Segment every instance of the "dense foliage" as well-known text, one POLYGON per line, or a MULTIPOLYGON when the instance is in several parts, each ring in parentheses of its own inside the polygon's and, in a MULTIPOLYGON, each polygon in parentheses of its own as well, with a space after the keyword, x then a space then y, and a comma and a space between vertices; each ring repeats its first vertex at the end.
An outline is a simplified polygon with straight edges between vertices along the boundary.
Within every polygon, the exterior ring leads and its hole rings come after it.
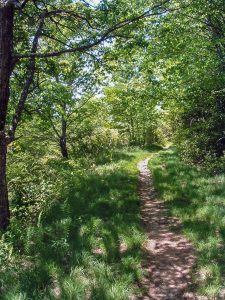
POLYGON ((161 83, 163 101, 162 106, 167 113, 166 118, 172 128, 173 140, 182 155, 186 160, 198 163, 206 161, 212 162, 219 158, 223 157, 223 151, 225 148, 224 126, 225 122, 224 115, 225 95, 224 91, 225 81, 225 46, 225 23, 224 16, 225 10, 224 1, 184 1, 176 3, 183 8, 165 16, 161 24, 157 25, 154 42, 150 44, 149 50, 152 57, 156 55, 155 63, 159 72, 161 83))

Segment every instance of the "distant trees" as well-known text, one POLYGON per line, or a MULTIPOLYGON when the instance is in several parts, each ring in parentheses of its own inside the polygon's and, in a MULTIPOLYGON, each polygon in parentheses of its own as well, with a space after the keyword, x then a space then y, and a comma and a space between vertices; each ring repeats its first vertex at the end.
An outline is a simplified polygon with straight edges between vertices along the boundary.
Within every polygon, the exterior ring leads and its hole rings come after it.
POLYGON ((124 137, 127 138, 130 145, 143 146, 147 146, 152 143, 159 142, 157 132, 159 112, 156 107, 157 100, 150 92, 150 88, 151 84, 142 77, 139 80, 140 73, 136 73, 137 77, 134 77, 126 81, 124 77, 120 77, 118 83, 111 87, 106 88, 105 93, 105 101, 108 105, 108 111, 111 118, 111 126, 117 128, 124 137))

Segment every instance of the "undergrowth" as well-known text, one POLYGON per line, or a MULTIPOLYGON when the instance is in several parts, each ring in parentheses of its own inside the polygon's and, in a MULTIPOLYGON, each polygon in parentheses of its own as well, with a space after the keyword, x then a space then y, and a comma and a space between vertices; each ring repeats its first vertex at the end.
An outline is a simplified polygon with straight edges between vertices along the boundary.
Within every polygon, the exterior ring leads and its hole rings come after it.
POLYGON ((211 299, 217 299, 224 289, 225 267, 225 175, 209 175, 204 171, 192 166, 188 166, 179 160, 175 152, 171 150, 166 150, 152 156, 149 165, 153 175, 154 183, 156 189, 160 196, 165 202, 171 215, 178 217, 183 222, 183 233, 192 241, 197 253, 197 264, 194 271, 193 279, 199 293, 207 296, 211 299))
POLYGON ((44 158, 32 164, 25 165, 18 161, 12 168, 18 175, 12 174, 11 178, 18 178, 10 182, 13 211, 12 223, 8 232, 1 237, 0 244, 0 298, 4 300, 51 299, 70 299, 127 300, 129 296, 135 293, 134 284, 142 276, 141 263, 141 246, 146 238, 140 223, 140 211, 137 193, 137 184, 138 172, 136 166, 137 162, 146 156, 146 152, 136 151, 120 151, 113 154, 110 162, 96 166, 92 164, 83 168, 72 159, 67 161, 44 158))

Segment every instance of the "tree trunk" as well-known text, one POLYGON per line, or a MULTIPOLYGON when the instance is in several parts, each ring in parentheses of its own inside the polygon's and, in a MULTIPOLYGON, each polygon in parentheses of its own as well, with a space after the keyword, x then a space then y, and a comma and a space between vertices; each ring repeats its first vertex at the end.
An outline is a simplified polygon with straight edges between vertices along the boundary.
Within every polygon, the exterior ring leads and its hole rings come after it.
POLYGON ((61 153, 63 157, 64 158, 68 159, 68 153, 66 139, 63 139, 61 136, 60 141, 60 145, 61 153))
POLYGON ((0 131, 0 229, 4 231, 6 230, 9 224, 10 217, 9 204, 8 197, 8 193, 6 177, 6 165, 7 145, 5 133, 4 131, 0 131))
POLYGON ((68 159, 68 155, 67 142, 67 123, 63 115, 62 120, 62 130, 60 140, 60 145, 61 153, 63 157, 64 158, 68 159))
POLYGON ((65 119, 66 117, 66 103, 63 103, 62 105, 63 113, 61 121, 61 128, 60 145, 61 153, 63 157, 64 158, 68 159, 68 155, 67 142, 67 120, 65 119))
POLYGON ((6 166, 7 144, 7 140, 5 132, 6 119, 10 93, 9 86, 10 77, 12 66, 12 59, 13 37, 13 24, 14 10, 12 5, 0 8, 0 229, 5 230, 9 224, 9 220, 10 216, 9 209, 8 192, 6 178, 6 166))

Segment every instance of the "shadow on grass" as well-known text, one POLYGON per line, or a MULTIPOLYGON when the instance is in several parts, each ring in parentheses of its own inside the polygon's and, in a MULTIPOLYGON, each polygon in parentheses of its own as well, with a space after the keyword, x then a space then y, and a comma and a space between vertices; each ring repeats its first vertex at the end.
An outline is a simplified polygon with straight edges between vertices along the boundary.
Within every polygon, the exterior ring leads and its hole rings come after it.
POLYGON ((217 297, 221 291, 223 285, 225 272, 225 248, 224 250, 225 241, 225 176, 215 176, 211 177, 195 167, 188 166, 181 162, 173 151, 170 150, 166 151, 161 151, 158 155, 154 156, 150 162, 150 167, 152 171, 156 189, 162 199, 164 199, 170 213, 182 220, 183 226, 183 231, 193 243, 197 251, 198 260, 197 261, 195 282, 198 286, 198 291, 210 297, 217 297))
POLYGON ((133 165, 136 167, 134 161, 135 155, 122 153, 114 156, 114 163, 99 167, 95 170, 91 170, 73 175, 74 171, 73 166, 64 162, 62 171, 62 164, 54 162, 51 166, 60 177, 61 183, 57 197, 52 201, 39 217, 38 226, 33 226, 25 229, 23 233, 14 231, 14 247, 20 252, 19 256, 21 260, 18 269, 7 271, 4 275, 4 288, 2 288, 2 299, 102 299, 127 299, 133 291, 130 287, 141 275, 140 263, 141 259, 141 246, 145 238, 140 222, 139 213, 139 201, 137 197, 137 173, 133 165), (14 286, 9 290, 11 280, 15 281, 14 286))
MULTIPOLYGON (((116 163, 123 160, 128 161, 130 161, 135 158, 135 156, 130 154, 129 153, 129 149, 127 149, 127 153, 124 151, 116 151, 118 150, 110 151, 111 152, 107 155, 103 155, 101 154, 95 157, 95 163, 99 166, 111 163, 111 162, 116 163)), ((132 152, 132 149, 130 149, 130 152, 132 152)))
POLYGON ((156 144, 152 144, 150 145, 145 147, 146 150, 150 152, 157 152, 163 150, 163 147, 160 145, 156 144))

